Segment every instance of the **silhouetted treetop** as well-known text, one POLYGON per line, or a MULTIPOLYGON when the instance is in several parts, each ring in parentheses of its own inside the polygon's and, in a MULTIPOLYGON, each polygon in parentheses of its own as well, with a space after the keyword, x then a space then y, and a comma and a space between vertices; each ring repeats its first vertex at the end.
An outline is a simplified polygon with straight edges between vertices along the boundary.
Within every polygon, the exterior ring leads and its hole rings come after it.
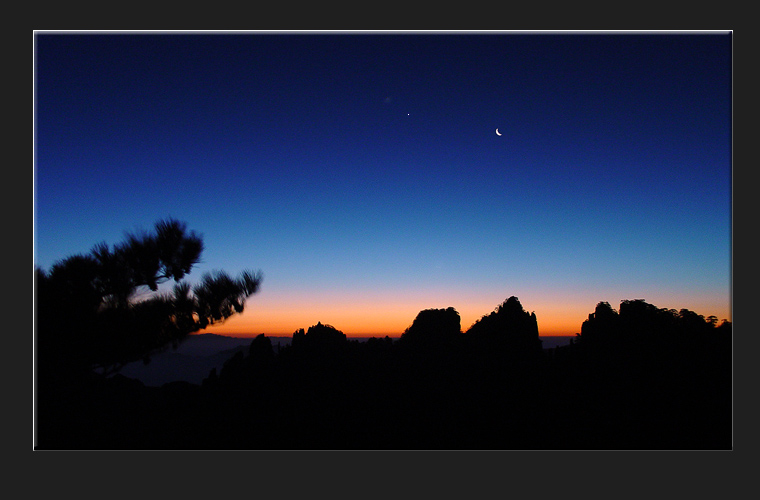
POLYGON ((105 299, 120 307, 126 307, 129 300, 138 287, 146 286, 152 291, 156 291, 160 283, 170 280, 180 281, 200 259, 203 248, 202 238, 194 232, 188 232, 184 223, 171 219, 156 222, 153 233, 127 234, 125 242, 115 245, 112 250, 106 243, 98 243, 92 250, 91 254, 99 265, 98 279, 96 283, 105 299))
POLYGON ((200 283, 193 288, 193 294, 195 298, 195 308, 198 319, 198 328, 204 328, 210 324, 224 320, 236 313, 243 313, 245 300, 251 295, 258 291, 262 278, 261 274, 248 271, 243 271, 237 279, 233 279, 225 271, 217 271, 204 274, 200 283))
POLYGON ((200 235, 187 231, 185 223, 170 219, 156 222, 153 233, 128 234, 125 241, 111 248, 104 243, 96 244, 89 255, 77 255, 63 259, 52 266, 50 272, 37 269, 39 337, 40 352, 48 361, 54 358, 76 364, 83 370, 99 367, 107 371, 117 370, 126 363, 148 357, 151 351, 179 342, 191 333, 243 311, 245 300, 258 291, 262 278, 261 272, 243 271, 237 279, 222 271, 205 274, 194 287, 181 281, 200 259, 203 245, 200 235), (177 282, 170 293, 158 293, 158 285, 169 280, 177 282), (141 289, 151 291, 151 295, 137 294, 141 289))

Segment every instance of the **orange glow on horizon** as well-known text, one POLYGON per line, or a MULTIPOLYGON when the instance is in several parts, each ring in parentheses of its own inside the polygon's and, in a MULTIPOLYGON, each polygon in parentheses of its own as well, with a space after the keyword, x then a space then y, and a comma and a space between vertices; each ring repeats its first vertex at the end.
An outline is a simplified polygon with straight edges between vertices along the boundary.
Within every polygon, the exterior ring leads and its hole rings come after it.
MULTIPOLYGON (((466 331, 480 318, 490 313, 509 296, 498 299, 488 295, 462 297, 460 292, 427 292, 388 295, 375 293, 342 295, 328 292, 281 296, 274 293, 252 297, 243 313, 199 332, 238 336, 255 336, 263 333, 269 336, 290 336, 299 329, 306 329, 319 322, 333 326, 350 337, 399 337, 412 323, 419 312, 424 309, 454 307, 460 314, 462 332, 466 331)), ((598 302, 605 300, 617 310, 622 299, 592 299, 593 293, 577 294, 569 301, 564 293, 529 292, 517 295, 526 312, 536 312, 540 336, 575 336, 598 302)), ((706 316, 712 315, 731 321, 731 300, 727 298, 722 307, 716 307, 715 297, 690 297, 688 302, 682 297, 665 296, 644 300, 658 307, 679 309, 685 308, 706 316)), ((637 298, 638 294, 628 294, 628 299, 637 298)))
MULTIPOLYGON (((462 332, 467 331, 477 320, 493 311, 495 307, 486 307, 468 304, 462 307, 449 304, 437 305, 426 305, 421 304, 385 304, 372 307, 352 307, 348 305, 326 305, 315 307, 248 307, 240 316, 234 316, 223 323, 214 325, 198 333, 213 333, 240 336, 254 336, 262 333, 272 336, 291 336, 293 332, 301 328, 305 329, 320 322, 331 325, 343 332, 349 337, 387 336, 398 337, 410 326, 419 312, 423 309, 453 307, 460 313, 462 332)), ((573 311, 553 310, 535 310, 538 322, 540 336, 573 336, 580 331, 580 327, 588 312, 577 313, 573 311)), ((534 311, 526 308, 529 313, 534 311)))

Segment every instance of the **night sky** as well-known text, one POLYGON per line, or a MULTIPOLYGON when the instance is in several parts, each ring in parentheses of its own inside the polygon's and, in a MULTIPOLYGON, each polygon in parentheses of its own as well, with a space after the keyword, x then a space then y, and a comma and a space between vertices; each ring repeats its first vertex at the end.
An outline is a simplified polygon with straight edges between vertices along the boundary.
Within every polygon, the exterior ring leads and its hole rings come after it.
POLYGON ((126 231, 150 230, 159 218, 176 217, 205 238, 203 260, 188 277, 192 281, 208 270, 261 270, 265 276, 260 292, 249 299, 245 313, 207 332, 285 335, 322 321, 352 335, 400 335, 421 309, 453 307, 461 313, 463 330, 512 295, 537 316, 541 335, 574 334, 600 300, 617 308, 621 300, 641 298, 652 304, 731 319, 732 51, 730 33, 460 34, 73 33, 36 33, 35 76, 34 263, 44 269, 72 254, 88 252, 97 242, 120 243, 126 231))

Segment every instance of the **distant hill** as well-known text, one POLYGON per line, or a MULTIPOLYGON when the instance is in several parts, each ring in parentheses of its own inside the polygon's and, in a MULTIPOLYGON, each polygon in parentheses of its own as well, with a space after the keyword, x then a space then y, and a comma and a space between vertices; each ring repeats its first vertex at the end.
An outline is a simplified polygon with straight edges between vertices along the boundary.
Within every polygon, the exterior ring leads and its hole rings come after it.
POLYGON ((552 349, 559 346, 564 346, 570 344, 571 340, 575 338, 574 336, 543 336, 539 337, 542 342, 542 349, 552 349))
POLYGON ((208 375, 213 368, 220 369, 223 363, 238 352, 247 350, 247 346, 239 346, 233 349, 224 350, 208 356, 185 354, 175 351, 169 351, 157 355, 146 365, 141 362, 132 363, 126 366, 120 371, 121 375, 139 380, 148 386, 160 386, 166 383, 178 381, 184 381, 199 385, 208 375))
MULTIPOLYGON (((247 355, 247 351, 254 337, 233 337, 208 333, 189 336, 175 351, 171 349, 155 355, 147 366, 141 362, 135 362, 127 365, 119 372, 124 376, 139 380, 145 385, 158 387, 168 382, 184 381, 199 385, 207 376, 213 368, 220 370, 224 363, 240 351, 247 355)), ((550 349, 560 345, 567 345, 573 337, 541 337, 543 349, 550 349)), ((289 345, 292 337, 269 337, 276 351, 279 346, 289 345)), ((352 338, 351 340, 367 340, 363 338, 352 338)))
MULTIPOLYGON (((215 334, 201 334, 189 336, 176 350, 170 349, 154 355, 147 365, 141 362, 135 362, 127 365, 119 372, 126 377, 137 379, 149 386, 160 386, 167 382, 182 381, 199 384, 205 379, 213 368, 220 370, 224 362, 240 351, 246 353, 253 339, 252 337, 232 337, 215 334)), ((274 346, 290 344, 291 337, 270 337, 274 346)))
POLYGON ((184 342, 174 352, 182 354, 200 356, 208 356, 219 352, 225 350, 235 349, 242 346, 249 346, 253 338, 243 337, 234 337, 209 333, 204 334, 192 335, 186 338, 184 342))

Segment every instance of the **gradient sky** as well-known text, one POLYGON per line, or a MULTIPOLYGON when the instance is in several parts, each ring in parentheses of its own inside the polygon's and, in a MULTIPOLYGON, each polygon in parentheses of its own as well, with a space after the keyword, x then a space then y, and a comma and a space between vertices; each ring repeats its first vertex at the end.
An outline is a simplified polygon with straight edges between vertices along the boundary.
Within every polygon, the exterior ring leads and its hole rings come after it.
POLYGON ((261 269, 265 276, 260 292, 249 299, 245 313, 207 332, 286 334, 323 321, 351 335, 400 335, 421 309, 453 306, 461 313, 463 330, 513 294, 537 316, 541 335, 574 334, 598 302, 642 298, 656 305, 731 319, 732 46, 730 33, 528 33, 429 34, 97 33, 40 33, 35 36, 35 264, 47 270, 57 260, 90 250, 96 242, 119 243, 127 231, 150 229, 159 218, 176 217, 203 235, 206 249, 190 280, 209 270, 261 269))

